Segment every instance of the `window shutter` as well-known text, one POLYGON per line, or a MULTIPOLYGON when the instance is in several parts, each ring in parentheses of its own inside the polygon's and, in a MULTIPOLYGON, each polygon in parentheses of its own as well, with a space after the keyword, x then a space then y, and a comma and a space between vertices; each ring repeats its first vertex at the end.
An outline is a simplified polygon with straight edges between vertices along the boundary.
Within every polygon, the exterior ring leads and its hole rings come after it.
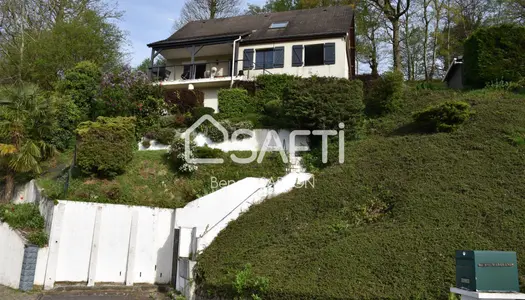
POLYGON ((244 49, 243 58, 243 70, 250 70, 253 68, 254 54, 254 49, 244 49))
POLYGON ((326 43, 324 46, 324 64, 326 65, 330 65, 335 64, 335 43, 326 43))
POLYGON ((283 68, 284 66, 284 54, 285 50, 284 47, 276 47, 274 48, 273 59, 273 67, 276 68, 283 68))
POLYGON ((255 56, 255 69, 263 69, 265 65, 265 52, 257 50, 255 56))
POLYGON ((305 48, 301 45, 294 45, 292 48, 292 66, 297 67, 303 66, 303 48, 305 48))

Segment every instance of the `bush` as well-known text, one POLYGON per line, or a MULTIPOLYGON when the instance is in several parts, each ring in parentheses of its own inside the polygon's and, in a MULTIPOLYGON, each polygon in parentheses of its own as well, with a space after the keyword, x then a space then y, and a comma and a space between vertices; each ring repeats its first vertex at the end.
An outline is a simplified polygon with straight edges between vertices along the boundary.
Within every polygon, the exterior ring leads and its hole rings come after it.
POLYGON ((95 104, 98 93, 102 74, 99 67, 94 63, 88 61, 84 61, 79 63, 73 68, 65 72, 64 79, 57 83, 57 90, 70 97, 79 109, 81 114, 81 119, 86 120, 91 119, 95 113, 95 104))
MULTIPOLYGON (((279 74, 273 75, 261 75, 257 77, 256 82, 257 90, 255 93, 255 104, 257 112, 262 112, 266 110, 266 105, 270 102, 278 102, 282 103, 284 97, 284 93, 287 88, 294 82, 302 79, 298 77, 290 75, 283 74, 279 74)), ((270 118, 273 120, 268 120, 267 125, 271 125, 274 118, 270 118)))
POLYGON ((52 95, 54 106, 55 104, 56 118, 57 122, 50 135, 46 140, 48 140, 50 144, 54 145, 58 150, 63 151, 73 147, 75 140, 75 130, 82 117, 82 113, 69 96, 62 96, 52 95))
POLYGON ((207 107, 197 107, 199 108, 195 108, 192 114, 192 119, 191 117, 188 121, 192 123, 190 124, 186 124, 191 126, 194 123, 199 120, 202 116, 207 115, 213 116, 215 114, 215 110, 213 108, 207 107))
POLYGON ((96 122, 84 122, 79 125, 77 132, 79 142, 77 158, 77 165, 84 174, 89 175, 95 175, 101 177, 113 177, 123 173, 127 164, 133 159, 133 152, 136 147, 135 132, 135 118, 118 117, 114 118, 99 117, 96 122))
POLYGON ((162 116, 159 121, 159 124, 161 128, 181 128, 185 127, 187 122, 192 119, 192 115, 189 113, 185 113, 187 114, 180 114, 174 115, 162 116))
POLYGON ((10 204, 6 204, 4 205, 0 205, 0 221, 4 222, 8 224, 15 229, 30 230, 43 229, 45 223, 44 219, 40 214, 39 210, 37 206, 33 204, 22 204, 18 205, 10 204))
POLYGON ((293 82, 286 91, 284 96, 283 107, 286 116, 292 123, 293 129, 327 130, 339 130, 339 123, 344 123, 348 130, 353 130, 358 124, 362 117, 364 107, 363 100, 363 87, 362 82, 357 80, 351 81, 345 79, 329 78, 320 78, 314 77, 311 78, 293 82))
POLYGON ((459 101, 447 101, 447 102, 434 106, 428 108, 423 111, 414 114, 413 118, 417 125, 424 131, 437 132, 450 132, 455 131, 458 127, 469 119, 471 115, 470 106, 468 103, 459 101))
POLYGON ((223 151, 219 150, 221 149, 216 149, 208 147, 209 146, 205 146, 203 147, 196 147, 193 152, 194 156, 197 158, 218 158, 222 157, 223 151))
POLYGON ((244 116, 246 114, 254 111, 253 103, 252 99, 248 95, 248 91, 241 89, 225 89, 219 91, 218 95, 219 107, 219 112, 223 118, 235 118, 244 116))
POLYGON ((175 129, 173 128, 159 128, 155 133, 153 137, 153 139, 160 143, 161 144, 166 145, 170 145, 176 134, 175 129))
MULTIPOLYGON (((182 173, 194 173, 197 169, 197 165, 189 163, 186 158, 185 153, 185 140, 178 138, 173 140, 172 144, 171 142, 171 147, 169 151, 169 157, 175 169, 182 173)), ((192 141, 190 144, 190 158, 194 158, 193 152, 195 148, 195 145, 192 141)))
MULTIPOLYGON (((203 134, 213 142, 216 143, 224 142, 224 137, 222 132, 216 127, 210 123, 205 123, 198 128, 199 132, 203 134)), ((219 122, 225 129, 228 133, 230 140, 233 133, 240 129, 244 129, 251 130, 254 128, 253 124, 249 121, 238 121, 238 122, 227 120, 223 120, 219 122)), ((241 135, 236 138, 240 140, 247 137, 243 135, 241 135)))
POLYGON ((375 80, 370 81, 365 92, 366 113, 370 115, 384 115, 396 110, 403 98, 404 94, 404 83, 403 74, 399 72, 387 72, 381 77, 375 80))
POLYGON ((182 90, 177 90, 165 92, 164 98, 169 108, 170 113, 174 114, 179 113, 184 114, 188 112, 192 113, 194 109, 198 107, 203 107, 204 103, 204 93, 198 90, 194 90, 180 89, 182 90))
POLYGON ((482 88, 488 83, 501 80, 510 82, 516 81, 525 76, 525 53, 523 50, 525 47, 525 27, 510 25, 501 25, 501 26, 482 28, 478 30, 470 37, 466 41, 464 45, 464 76, 465 84, 477 88, 482 88))

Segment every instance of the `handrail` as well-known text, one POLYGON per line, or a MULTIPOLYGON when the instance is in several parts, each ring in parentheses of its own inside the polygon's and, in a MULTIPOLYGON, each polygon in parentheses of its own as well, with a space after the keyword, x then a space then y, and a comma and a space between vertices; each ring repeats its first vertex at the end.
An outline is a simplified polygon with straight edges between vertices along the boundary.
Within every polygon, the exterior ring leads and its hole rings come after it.
POLYGON ((211 78, 212 68, 216 65, 224 64, 223 66, 226 70, 221 77, 234 77, 232 65, 238 64, 244 60, 236 60, 233 64, 231 60, 217 60, 213 61, 204 63, 196 63, 176 64, 172 64, 160 66, 154 66, 149 68, 151 79, 160 79, 161 81, 171 77, 172 72, 174 80, 179 80, 179 76, 181 80, 189 80, 207 78, 211 78), (205 64, 205 69, 204 74, 196 74, 197 70, 196 71, 197 66, 201 66, 205 64), (179 68, 182 67, 183 71, 180 75, 176 73, 177 68, 179 68), (189 67, 189 70, 184 71, 184 67, 189 67), (206 73, 209 73, 208 77, 206 77, 206 73))
POLYGON ((274 187, 274 183, 271 179, 264 187, 261 187, 259 188, 251 194, 234 208, 220 220, 210 228, 205 230, 198 238, 202 238, 203 237, 207 234, 212 231, 213 227, 214 228, 227 218, 230 215, 238 208, 254 195, 258 192, 263 189, 266 189, 270 187, 274 187))

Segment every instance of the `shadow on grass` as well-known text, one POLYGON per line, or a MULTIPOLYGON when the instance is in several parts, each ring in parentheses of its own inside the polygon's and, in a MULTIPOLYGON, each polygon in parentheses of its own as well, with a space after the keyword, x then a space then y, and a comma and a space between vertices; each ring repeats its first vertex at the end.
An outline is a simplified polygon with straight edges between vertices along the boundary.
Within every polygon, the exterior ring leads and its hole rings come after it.
POLYGON ((411 122, 411 123, 403 125, 404 126, 399 127, 391 132, 389 136, 393 137, 398 136, 419 135, 430 135, 434 133, 432 132, 431 132, 415 122, 411 122))

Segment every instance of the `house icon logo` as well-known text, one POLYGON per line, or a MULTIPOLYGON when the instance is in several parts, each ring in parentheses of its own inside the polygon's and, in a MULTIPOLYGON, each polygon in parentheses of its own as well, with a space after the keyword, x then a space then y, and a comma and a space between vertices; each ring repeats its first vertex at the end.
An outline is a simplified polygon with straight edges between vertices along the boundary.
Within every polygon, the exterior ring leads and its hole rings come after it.
POLYGON ((223 126, 216 120, 210 115, 206 114, 199 119, 190 127, 184 132, 185 146, 185 159, 188 163, 193 164, 220 164, 224 163, 224 159, 219 159, 217 158, 211 159, 193 158, 190 145, 191 141, 191 134, 196 131, 197 128, 205 122, 208 121, 222 133, 224 141, 228 141, 229 137, 228 130, 223 126))

